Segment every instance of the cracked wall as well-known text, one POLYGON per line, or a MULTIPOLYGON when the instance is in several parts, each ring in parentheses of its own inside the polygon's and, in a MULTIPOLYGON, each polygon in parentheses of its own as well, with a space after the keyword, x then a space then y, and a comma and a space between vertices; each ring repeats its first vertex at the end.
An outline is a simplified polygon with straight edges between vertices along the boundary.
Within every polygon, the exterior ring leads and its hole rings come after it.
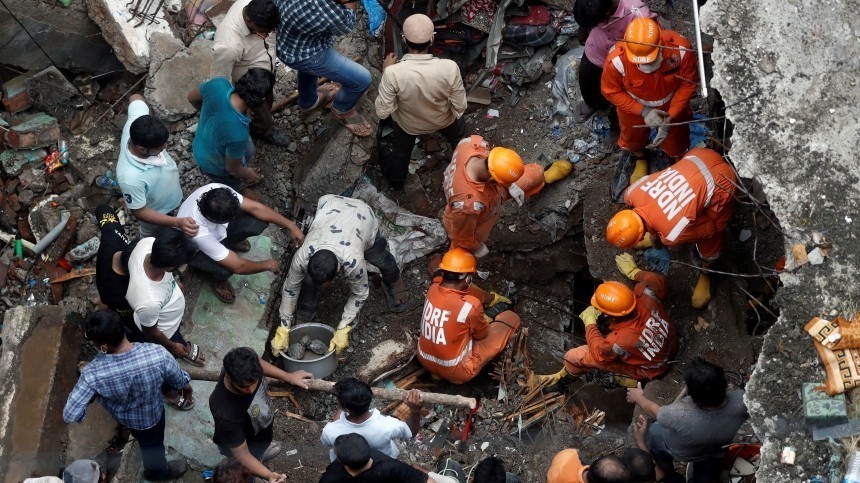
POLYGON ((804 424, 800 393, 801 383, 824 381, 825 372, 803 327, 811 317, 835 310, 848 311, 856 309, 860 293, 857 277, 860 266, 860 189, 860 166, 854 153, 860 142, 860 89, 856 87, 860 63, 860 22, 855 1, 771 0, 712 0, 702 8, 703 30, 715 36, 713 87, 720 91, 729 107, 727 115, 736 126, 730 155, 742 176, 759 178, 786 235, 786 254, 793 243, 811 244, 811 233, 822 231, 835 246, 824 265, 806 265, 782 275, 784 287, 777 296, 782 316, 768 333, 746 396, 755 431, 764 443, 758 482, 802 481, 815 475, 827 475, 832 448, 823 442, 815 443, 804 424), (783 446, 793 446, 798 454, 794 467, 779 463, 783 446))

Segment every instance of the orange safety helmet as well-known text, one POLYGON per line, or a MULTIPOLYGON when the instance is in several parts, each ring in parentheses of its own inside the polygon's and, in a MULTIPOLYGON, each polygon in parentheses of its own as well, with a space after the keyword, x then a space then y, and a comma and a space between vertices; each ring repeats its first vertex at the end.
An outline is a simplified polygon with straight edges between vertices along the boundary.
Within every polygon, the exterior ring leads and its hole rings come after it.
POLYGON ((658 23, 652 19, 639 17, 631 21, 626 28, 624 37, 627 59, 634 64, 645 64, 653 62, 657 57, 660 51, 661 29, 658 23))
POLYGON ((627 315, 635 308, 636 302, 632 290, 623 283, 615 281, 611 281, 603 283, 597 287, 591 299, 591 304, 602 312, 608 315, 618 317, 627 315))
POLYGON ((524 174, 524 165, 520 156, 514 151, 508 148, 496 147, 490 151, 488 158, 488 169, 493 179, 506 188, 518 180, 524 174))
POLYGON ((629 248, 641 241, 645 233, 645 226, 643 221, 639 215, 633 210, 627 209, 619 212, 611 218, 607 226, 606 233, 606 237, 609 243, 619 248, 629 248))
POLYGON ((477 264, 475 256, 469 251, 459 247, 456 247, 449 250, 443 257, 439 265, 440 269, 445 271, 463 274, 475 273, 477 264))

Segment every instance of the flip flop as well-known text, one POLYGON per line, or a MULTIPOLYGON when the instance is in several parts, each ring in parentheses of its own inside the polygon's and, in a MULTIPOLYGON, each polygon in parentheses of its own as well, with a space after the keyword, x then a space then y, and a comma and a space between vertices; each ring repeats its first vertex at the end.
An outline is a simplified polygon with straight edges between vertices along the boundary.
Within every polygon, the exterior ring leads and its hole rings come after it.
POLYGON ((394 313, 401 313, 408 309, 408 291, 400 278, 393 286, 389 286, 387 283, 383 282, 382 285, 383 290, 389 310, 394 313), (393 295, 397 294, 398 295, 402 293, 407 293, 406 301, 398 303, 393 295))
POLYGON ((213 291, 216 297, 221 301, 226 304, 233 304, 236 298, 235 291, 229 281, 225 281, 221 282, 210 281, 213 291), (230 295, 229 297, 222 295, 219 290, 229 291, 230 295))
POLYGON ((333 101, 340 89, 339 86, 332 84, 325 84, 317 89, 318 98, 315 104, 308 108, 304 109, 300 108, 299 110, 302 115, 307 116, 318 110, 327 107, 333 101))
POLYGON ((347 129, 354 135, 358 137, 367 137, 373 134, 373 128, 367 120, 358 112, 354 109, 349 112, 341 114, 332 109, 332 117, 347 129), (346 117, 350 112, 354 114, 352 116, 346 117))
POLYGON ((165 403, 170 406, 180 411, 188 411, 194 408, 195 402, 193 397, 185 397, 184 395, 180 394, 177 398, 173 399, 169 399, 165 398, 165 403))
POLYGON ((264 453, 260 461, 263 463, 275 457, 282 452, 282 443, 278 441, 272 441, 264 453))
POLYGON ((584 101, 580 101, 576 107, 576 122, 581 124, 585 122, 593 116, 597 111, 597 110, 590 107, 584 101))
POLYGON ((191 364, 195 366, 200 367, 204 366, 205 362, 200 361, 201 355, 202 357, 202 352, 197 344, 192 343, 188 342, 187 345, 190 345, 191 349, 188 355, 182 357, 182 359, 191 364))

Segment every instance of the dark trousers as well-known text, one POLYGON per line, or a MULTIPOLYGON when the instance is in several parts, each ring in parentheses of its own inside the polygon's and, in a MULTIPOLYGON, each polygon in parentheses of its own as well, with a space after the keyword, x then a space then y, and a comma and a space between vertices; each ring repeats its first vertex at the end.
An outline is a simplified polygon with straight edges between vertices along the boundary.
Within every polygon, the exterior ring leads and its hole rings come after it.
POLYGON ((251 109, 251 121, 249 129, 251 135, 256 138, 266 138, 274 126, 274 122, 271 109, 274 101, 273 91, 270 91, 263 104, 255 108, 251 109))
MULTIPOLYGON (((379 233, 377 233, 374 243, 369 249, 364 252, 364 257, 365 261, 373 265, 379 269, 382 275, 383 283, 387 284, 389 287, 400 278, 400 272, 395 259, 392 254, 388 251, 386 238, 379 233)), ((297 304, 296 317, 308 321, 313 320, 318 302, 318 287, 314 285, 309 276, 305 276, 302 285, 297 304)))
MULTIPOLYGON (((269 226, 267 222, 261 221, 246 213, 242 212, 233 220, 228 224, 227 231, 227 237, 221 241, 222 245, 230 249, 238 243, 250 237, 260 235, 269 226)), ((233 273, 219 263, 213 260, 202 251, 198 251, 189 264, 194 269, 208 276, 208 278, 216 282, 222 282, 227 280, 233 273)))
POLYGON ((578 70, 578 76, 580 91, 586 104, 594 110, 610 109, 608 116, 611 130, 618 133, 620 130, 616 109, 603 95, 601 91, 601 79, 603 71, 603 67, 593 64, 583 53, 578 70))
MULTIPOLYGON (((675 458, 669 451, 665 444, 665 429, 656 422, 649 426, 647 435, 649 448, 656 465, 669 475, 665 481, 684 481, 675 476, 674 464, 675 458)), ((717 480, 721 467, 722 455, 704 459, 698 461, 689 462, 692 468, 687 483, 712 483, 717 480)))
POLYGON ((138 441, 141 451, 144 470, 144 477, 148 480, 162 480, 168 475, 168 467, 165 453, 164 440, 166 419, 164 412, 158 423, 149 429, 139 430, 129 428, 130 432, 138 441))
MULTIPOLYGON (((379 153, 382 172, 394 189, 402 189, 408 174, 408 169, 412 151, 418 136, 406 133, 391 117, 381 121, 382 125, 378 131, 381 136, 382 126, 390 126, 394 131, 388 135, 388 143, 379 142, 380 147, 385 146, 379 153)), ((461 117, 448 126, 438 131, 446 138, 453 148, 466 136, 465 122, 461 117)))

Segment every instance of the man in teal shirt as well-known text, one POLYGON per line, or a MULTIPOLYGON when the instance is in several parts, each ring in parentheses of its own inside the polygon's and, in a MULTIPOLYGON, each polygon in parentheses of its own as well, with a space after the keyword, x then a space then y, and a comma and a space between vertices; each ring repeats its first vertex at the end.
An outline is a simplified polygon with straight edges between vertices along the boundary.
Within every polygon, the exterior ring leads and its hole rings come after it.
POLYGON ((178 218, 171 215, 178 207, 182 200, 182 193, 177 165, 165 148, 169 135, 167 128, 162 121, 149 114, 149 108, 140 94, 131 95, 128 111, 128 118, 122 133, 117 164, 117 180, 123 193, 126 205, 140 222, 140 238, 153 236, 160 226, 179 228, 188 236, 196 236, 198 227, 192 218, 178 218))
POLYGON ((252 68, 237 81, 234 89, 227 78, 219 77, 205 82, 198 88, 188 94, 188 100, 201 113, 192 147, 195 161, 203 172, 214 182, 224 184, 237 191, 259 182, 261 178, 258 168, 252 168, 248 166, 254 155, 254 146, 249 134, 250 112, 264 102, 274 83, 274 76, 271 72, 258 68, 252 68))

